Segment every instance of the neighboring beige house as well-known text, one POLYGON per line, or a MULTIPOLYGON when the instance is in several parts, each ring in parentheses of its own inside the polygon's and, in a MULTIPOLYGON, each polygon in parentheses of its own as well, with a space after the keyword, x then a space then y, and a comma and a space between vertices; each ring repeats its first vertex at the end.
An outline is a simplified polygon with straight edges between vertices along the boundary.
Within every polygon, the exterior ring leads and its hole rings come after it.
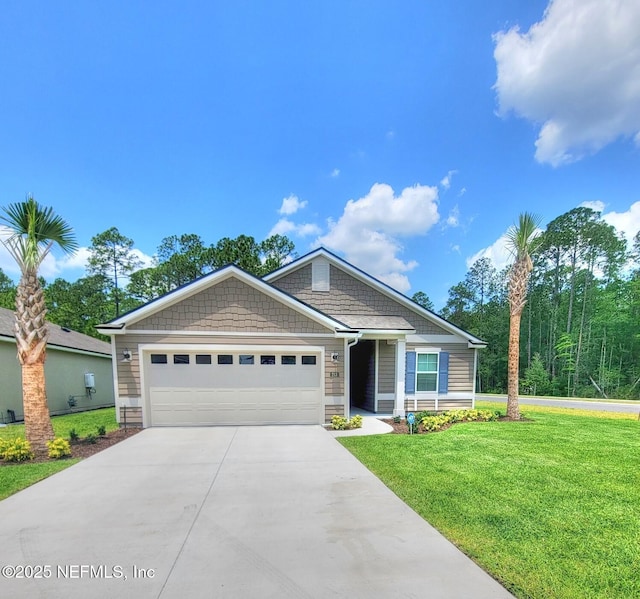
POLYGON ((477 351, 486 344, 326 250, 321 248, 260 279, 230 265, 196 280, 98 328, 100 332, 111 335, 117 407, 127 408, 128 418, 139 416, 144 426, 237 424, 326 423, 335 414, 349 415, 353 407, 380 413, 399 415, 418 410, 438 410, 474 406, 477 351))
MULTIPOLYGON (((110 347, 108 343, 49 323, 50 336, 47 346, 47 358, 45 364, 45 375, 48 404, 51 414, 59 414, 114 405, 114 389, 110 347)), ((15 316, 13 311, 0 307, 0 422, 10 422, 24 419, 22 396, 21 367, 18 361, 14 329, 15 316)))

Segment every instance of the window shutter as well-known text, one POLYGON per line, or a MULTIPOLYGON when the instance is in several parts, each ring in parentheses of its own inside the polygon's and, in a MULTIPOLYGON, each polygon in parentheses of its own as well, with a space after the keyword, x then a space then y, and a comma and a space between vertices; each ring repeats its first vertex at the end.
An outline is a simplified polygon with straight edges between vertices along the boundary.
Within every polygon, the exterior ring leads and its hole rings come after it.
POLYGON ((405 382, 405 393, 410 394, 415 394, 415 385, 416 363, 416 352, 406 352, 406 359, 405 382))
POLYGON ((449 362, 449 352, 440 352, 439 357, 439 378, 438 385, 439 393, 444 394, 448 393, 448 384, 449 362))

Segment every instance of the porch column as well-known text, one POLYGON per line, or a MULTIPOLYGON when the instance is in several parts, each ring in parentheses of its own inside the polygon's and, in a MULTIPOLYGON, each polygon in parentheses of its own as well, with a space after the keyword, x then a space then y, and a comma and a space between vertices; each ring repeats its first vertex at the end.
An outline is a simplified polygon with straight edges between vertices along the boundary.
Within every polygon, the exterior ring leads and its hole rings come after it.
POLYGON ((396 346, 396 368, 395 401, 393 415, 396 416, 405 417, 405 411, 404 407, 405 401, 405 375, 406 353, 406 341, 403 339, 398 339, 396 346))

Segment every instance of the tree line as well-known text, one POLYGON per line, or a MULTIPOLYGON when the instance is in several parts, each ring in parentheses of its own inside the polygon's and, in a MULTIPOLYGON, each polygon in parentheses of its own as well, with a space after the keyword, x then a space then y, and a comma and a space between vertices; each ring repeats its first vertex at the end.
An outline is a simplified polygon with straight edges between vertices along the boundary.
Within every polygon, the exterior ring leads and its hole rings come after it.
MULTIPOLYGON (((640 234, 636 235, 632 248, 595 210, 580 206, 550 221, 537 240, 520 328, 520 392, 525 393, 562 396, 640 398, 640 234)), ((72 282, 59 278, 48 284, 42 278, 48 321, 99 338, 94 327, 225 265, 235 264, 260 278, 296 257, 294 242, 278 234, 261 241, 244 235, 207 244, 196 234, 172 235, 161 240, 150 267, 144 268, 132 240, 113 227, 91 238, 86 276, 72 282)), ((508 296, 509 267, 499 272, 488 258, 475 261, 462 281, 450 288, 441 316, 489 343, 479 354, 477 387, 479 391, 504 393, 507 389, 510 310, 508 296)), ((15 309, 16 285, 0 270, 0 306, 15 309)), ((434 309, 428 295, 420 290, 411 297, 426 308, 434 309)))
MULTIPOLYGON (((631 248, 612 226, 603 221, 600 213, 589 208, 581 207, 569 211, 549 222, 537 241, 532 257, 532 270, 527 289, 527 300, 522 313, 520 345, 520 393, 543 395, 593 397, 640 398, 640 330, 638 326, 640 311, 640 231, 631 248)), ((499 272, 488 258, 483 258, 472 264, 463 281, 449 288, 449 297, 442 314, 446 319, 486 341, 489 345, 479 353, 478 391, 504 393, 507 388, 507 364, 509 331, 508 268, 499 272)))

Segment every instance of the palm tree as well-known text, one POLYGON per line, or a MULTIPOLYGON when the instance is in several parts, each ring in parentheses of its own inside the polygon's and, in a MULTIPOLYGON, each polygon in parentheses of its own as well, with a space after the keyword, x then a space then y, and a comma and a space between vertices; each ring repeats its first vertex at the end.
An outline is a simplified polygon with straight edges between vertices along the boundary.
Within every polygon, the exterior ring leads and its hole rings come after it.
POLYGON ((72 229, 61 217, 55 215, 52 208, 40 206, 31 195, 24 202, 11 204, 1 210, 5 213, 0 219, 8 230, 9 237, 1 241, 20 267, 21 277, 17 290, 15 332, 18 358, 22 368, 23 405, 26 437, 36 455, 47 455, 46 442, 54 438, 46 395, 44 369, 48 331, 43 290, 38 277, 38 268, 55 243, 66 253, 73 253, 78 247, 72 229))
POLYGON ((519 420, 520 416, 518 403, 519 389, 520 325, 522 312, 526 302, 528 282, 533 268, 531 256, 537 249, 540 243, 540 239, 538 235, 539 218, 526 212, 519 215, 519 222, 507 231, 507 247, 514 256, 514 262, 510 269, 509 280, 509 291, 510 319, 508 357, 508 384, 507 417, 513 420, 519 420))

